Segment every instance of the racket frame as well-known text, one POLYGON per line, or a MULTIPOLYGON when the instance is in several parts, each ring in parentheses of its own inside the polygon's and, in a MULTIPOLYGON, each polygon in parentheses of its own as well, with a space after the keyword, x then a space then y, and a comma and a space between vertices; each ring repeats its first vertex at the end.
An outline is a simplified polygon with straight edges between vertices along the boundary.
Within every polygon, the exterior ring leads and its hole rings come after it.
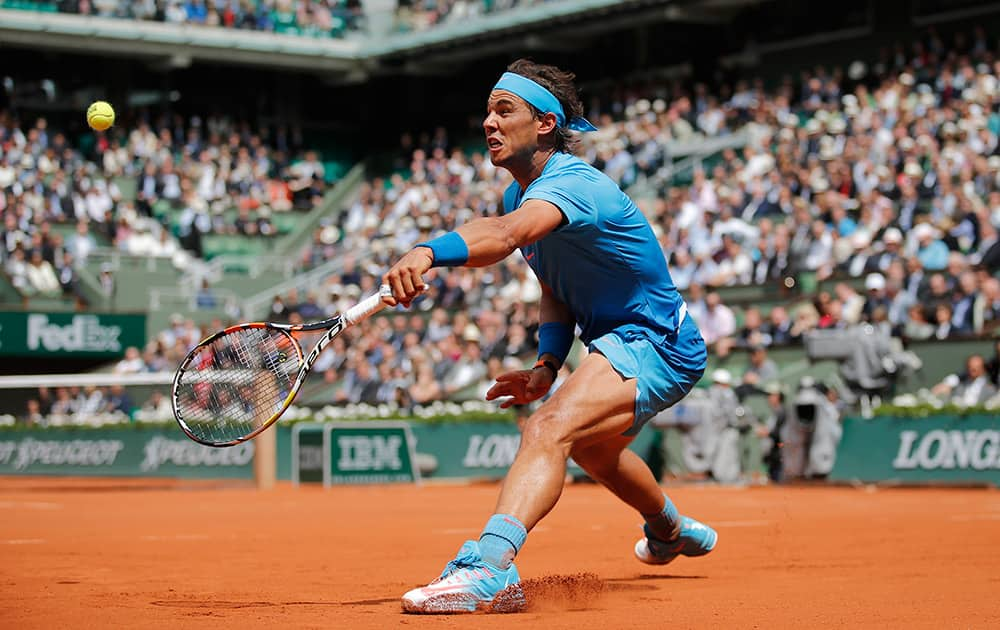
POLYGON ((346 312, 318 322, 294 325, 269 322, 254 322, 237 324, 219 331, 202 340, 183 359, 174 376, 171 393, 171 406, 176 421, 186 436, 198 443, 213 447, 227 447, 237 445, 252 439, 273 425, 290 406, 319 356, 332 340, 346 328, 362 321, 386 307, 381 298, 391 295, 391 289, 384 284, 377 294, 370 296, 346 312), (223 442, 205 440, 192 431, 178 410, 178 393, 182 378, 190 362, 199 351, 222 337, 235 331, 262 328, 281 331, 288 337, 301 363, 290 391, 277 411, 266 421, 246 436, 223 442), (303 357, 302 347, 293 333, 320 331, 325 331, 307 356, 303 357))

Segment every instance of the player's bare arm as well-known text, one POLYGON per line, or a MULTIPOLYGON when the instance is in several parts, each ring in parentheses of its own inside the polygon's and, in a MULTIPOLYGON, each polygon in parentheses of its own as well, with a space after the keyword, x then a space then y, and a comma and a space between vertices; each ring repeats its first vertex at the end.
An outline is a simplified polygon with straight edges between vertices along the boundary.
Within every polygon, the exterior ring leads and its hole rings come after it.
POLYGON ((392 288, 392 295, 385 298, 387 304, 408 306, 412 301, 426 286, 422 276, 433 266, 456 266, 481 267, 490 265, 504 259, 520 247, 536 242, 561 224, 564 217, 556 205, 546 201, 531 199, 522 204, 517 211, 498 217, 483 217, 470 222, 428 244, 420 244, 402 257, 383 277, 383 282, 392 288), (465 248, 461 258, 452 261, 441 260, 441 248, 434 244, 441 240, 446 248, 465 248), (456 261, 460 265, 452 265, 448 263, 456 261))

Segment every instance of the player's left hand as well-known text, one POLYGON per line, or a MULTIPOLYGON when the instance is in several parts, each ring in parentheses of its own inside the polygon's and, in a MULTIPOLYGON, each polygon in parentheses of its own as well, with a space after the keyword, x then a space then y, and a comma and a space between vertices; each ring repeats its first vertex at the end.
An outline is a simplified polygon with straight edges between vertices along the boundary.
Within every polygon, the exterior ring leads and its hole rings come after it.
POLYGON ((524 405, 539 399, 548 392, 554 381, 551 371, 543 366, 529 370, 520 370, 502 374, 497 377, 497 381, 486 393, 485 400, 494 400, 498 398, 509 397, 509 399, 502 402, 500 406, 505 409, 515 405, 524 405))
POLYGON ((427 286, 422 277, 431 267, 433 260, 433 253, 428 247, 416 247, 404 255, 382 278, 382 283, 388 285, 392 290, 392 295, 383 297, 383 301, 390 306, 400 304, 408 308, 414 299, 421 293, 426 290, 427 286))

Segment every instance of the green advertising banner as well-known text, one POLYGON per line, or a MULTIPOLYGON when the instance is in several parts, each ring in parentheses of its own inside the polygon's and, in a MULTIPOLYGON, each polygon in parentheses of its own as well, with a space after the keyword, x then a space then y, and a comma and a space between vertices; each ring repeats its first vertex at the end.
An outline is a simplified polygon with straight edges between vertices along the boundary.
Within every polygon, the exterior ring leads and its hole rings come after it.
MULTIPOLYGON (((277 478, 298 483, 383 483, 419 481, 421 474, 417 461, 423 462, 429 477, 464 479, 501 479, 506 473, 519 447, 520 436, 513 422, 487 422, 430 424, 399 422, 363 421, 350 423, 300 423, 268 429, 277 432, 277 478)), ((254 441, 233 447, 213 448, 195 444, 170 425, 162 427, 126 427, 98 429, 69 428, 0 430, 0 475, 133 476, 137 477, 224 478, 253 479, 254 441)), ((643 456, 647 456, 654 433, 646 428, 629 447, 643 456)), ((571 462, 569 471, 578 475, 581 471, 571 462)))
POLYGON ((121 357, 128 346, 144 347, 145 342, 146 314, 136 314, 0 312, 0 356, 35 356, 101 358, 121 357))
POLYGON ((849 417, 844 423, 844 432, 830 479, 844 481, 889 481, 935 483, 970 483, 1000 484, 1000 415, 976 415, 965 417, 889 418, 858 419, 849 417))
POLYGON ((292 429, 291 450, 291 478, 294 483, 321 482, 327 486, 335 484, 374 484, 415 482, 420 480, 420 474, 415 464, 414 440, 408 422, 361 421, 341 423, 307 423, 295 425, 292 429))
POLYGON ((421 478, 415 464, 414 441, 411 435, 409 423, 394 423, 370 421, 350 424, 344 423, 328 425, 329 441, 330 484, 371 484, 416 482, 421 478))
MULTIPOLYGON (((431 475, 436 478, 470 478, 499 479, 505 476, 519 448, 520 434, 516 425, 509 422, 478 422, 476 423, 428 424, 413 423, 412 428, 416 441, 416 450, 419 455, 431 455, 436 461, 436 467, 431 475)), ((654 431, 648 428, 640 432, 629 447, 645 458, 653 441, 654 431)), ((582 474, 582 470, 571 459, 567 470, 572 474, 582 474)))
POLYGON ((328 442, 323 425, 319 424, 296 424, 292 430, 292 481, 297 484, 301 482, 308 483, 324 483, 327 468, 323 462, 329 457, 325 452, 328 442))
POLYGON ((0 474, 41 475, 167 477, 194 478, 252 478, 253 441, 229 448, 213 448, 200 445, 183 436, 179 430, 128 428, 110 429, 59 429, 0 432, 0 474))

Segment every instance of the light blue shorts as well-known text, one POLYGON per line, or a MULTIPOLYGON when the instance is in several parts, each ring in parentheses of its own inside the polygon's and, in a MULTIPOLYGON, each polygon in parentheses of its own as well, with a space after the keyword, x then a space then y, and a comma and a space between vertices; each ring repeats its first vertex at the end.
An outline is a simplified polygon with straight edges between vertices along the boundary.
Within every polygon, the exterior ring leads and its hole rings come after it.
POLYGON ((683 319, 678 332, 666 335, 661 342, 641 333, 612 331, 592 341, 587 349, 599 352, 607 358, 615 370, 624 378, 637 378, 637 387, 633 426, 622 435, 635 436, 645 423, 658 413, 682 400, 701 378, 706 368, 707 356, 705 344, 697 325, 689 315, 683 319))

